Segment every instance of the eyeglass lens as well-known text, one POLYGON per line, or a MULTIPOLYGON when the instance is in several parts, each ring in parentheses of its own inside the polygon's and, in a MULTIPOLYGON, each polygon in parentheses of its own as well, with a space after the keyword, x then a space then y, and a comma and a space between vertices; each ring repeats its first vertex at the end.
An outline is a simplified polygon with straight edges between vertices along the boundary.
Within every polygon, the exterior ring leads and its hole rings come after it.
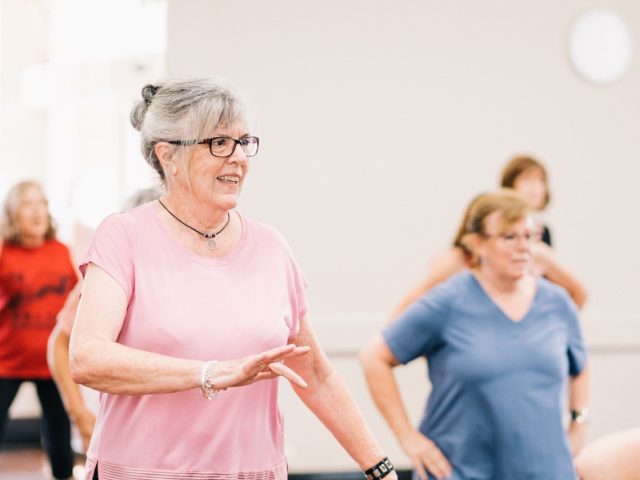
POLYGON ((209 144, 211 155, 223 157, 232 155, 238 143, 247 156, 254 156, 257 152, 259 143, 257 137, 244 137, 238 140, 228 137, 218 137, 210 140, 209 144))

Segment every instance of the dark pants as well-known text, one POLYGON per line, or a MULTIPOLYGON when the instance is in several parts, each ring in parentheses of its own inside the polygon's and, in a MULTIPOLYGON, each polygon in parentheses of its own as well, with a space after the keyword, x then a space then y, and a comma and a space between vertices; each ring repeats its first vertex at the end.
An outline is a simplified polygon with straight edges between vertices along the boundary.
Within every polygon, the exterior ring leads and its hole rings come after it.
POLYGON ((53 476, 57 479, 66 479, 72 475, 73 463, 73 453, 71 448, 70 429, 70 422, 56 386, 53 380, 25 379, 18 379, 0 378, 0 441, 3 437, 8 418, 8 412, 20 386, 25 381, 32 381, 35 385, 43 414, 42 431, 42 436, 44 440, 44 445, 50 461, 53 476))

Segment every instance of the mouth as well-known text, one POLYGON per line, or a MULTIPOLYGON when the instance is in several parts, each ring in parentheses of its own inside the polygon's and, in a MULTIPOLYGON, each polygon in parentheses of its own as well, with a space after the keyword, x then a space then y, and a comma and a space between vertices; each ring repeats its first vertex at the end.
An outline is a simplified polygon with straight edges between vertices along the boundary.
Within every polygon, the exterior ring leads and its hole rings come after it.
POLYGON ((234 185, 238 185, 240 181, 240 177, 236 175, 222 175, 217 177, 217 180, 221 181, 223 183, 234 185))

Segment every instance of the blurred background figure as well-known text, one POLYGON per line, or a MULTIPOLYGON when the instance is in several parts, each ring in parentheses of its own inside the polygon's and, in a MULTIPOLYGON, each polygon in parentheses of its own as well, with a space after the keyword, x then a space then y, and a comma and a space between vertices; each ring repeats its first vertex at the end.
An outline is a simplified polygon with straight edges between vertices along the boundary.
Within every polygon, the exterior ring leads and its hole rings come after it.
POLYGON ((585 447, 575 459, 575 464, 581 480, 640 480, 640 463, 638 459, 640 452, 640 428, 624 431, 603 437, 585 447))
POLYGON ((4 203, 2 223, 2 239, 0 243, 0 436, 2 436, 8 419, 8 411, 22 383, 29 380, 35 384, 43 414, 42 435, 51 466, 53 476, 57 479, 69 478, 72 474, 73 458, 70 441, 70 424, 60 396, 47 365, 46 355, 48 338, 56 322, 56 316, 62 307, 68 294, 77 282, 77 275, 66 246, 56 240, 56 233, 43 190, 37 182, 24 181, 15 185, 9 190, 4 203))
MULTIPOLYGON (((77 428, 82 444, 76 448, 82 452, 86 452, 94 429, 96 416, 99 403, 98 392, 75 383, 71 378, 69 367, 69 344, 71 332, 81 294, 81 285, 80 281, 68 296, 63 308, 57 316, 57 323, 49 339, 48 357, 49 367, 63 399, 65 407, 70 418, 77 428)), ((162 193, 161 188, 145 188, 137 191, 123 203, 124 211, 149 202, 158 198, 162 193)))
MULTIPOLYGON (((397 318, 406 308, 436 285, 464 269, 470 268, 473 255, 468 246, 464 243, 469 213, 474 203, 475 199, 469 205, 450 248, 435 257, 425 278, 412 290, 403 299, 390 314, 389 321, 397 318)), ((546 170, 542 164, 530 157, 514 157, 504 168, 501 179, 501 185, 506 188, 514 189, 519 192, 528 203, 534 221, 540 219, 535 215, 548 205, 550 198, 546 170)), ((587 298, 586 289, 573 273, 559 261, 551 247, 551 235, 547 226, 536 222, 540 241, 536 242, 533 249, 532 271, 565 288, 579 308, 583 307, 587 298)))
POLYGON ((472 253, 471 266, 443 282, 417 301, 362 350, 361 360, 373 399, 414 466, 416 478, 509 480, 516 479, 577 479, 571 457, 582 448, 586 438, 586 424, 580 420, 572 422, 567 433, 563 424, 565 402, 561 395, 569 380, 569 407, 574 419, 584 419, 589 400, 589 372, 577 309, 565 290, 531 272, 532 246, 537 234, 525 199, 511 189, 478 196, 469 210, 462 241, 472 253), (411 424, 391 369, 425 356, 429 365, 428 373, 432 388, 423 418, 417 431, 411 424))
POLYGON ((514 189, 523 195, 528 202, 532 213, 540 232, 541 240, 547 245, 552 246, 551 239, 551 234, 549 229, 545 222, 541 220, 540 216, 550 202, 550 195, 547 172, 544 166, 537 160, 530 156, 516 156, 509 161, 505 166, 502 172, 500 184, 502 188, 510 188, 514 189))
POLYGON ((515 189, 526 199, 539 232, 541 243, 537 244, 534 253, 534 273, 543 276, 566 289, 578 307, 582 309, 587 299, 587 293, 584 286, 568 268, 558 261, 552 249, 552 237, 551 232, 544 218, 544 212, 550 202, 551 197, 547 170, 541 162, 530 156, 516 156, 507 163, 502 172, 500 183, 502 187, 515 189))

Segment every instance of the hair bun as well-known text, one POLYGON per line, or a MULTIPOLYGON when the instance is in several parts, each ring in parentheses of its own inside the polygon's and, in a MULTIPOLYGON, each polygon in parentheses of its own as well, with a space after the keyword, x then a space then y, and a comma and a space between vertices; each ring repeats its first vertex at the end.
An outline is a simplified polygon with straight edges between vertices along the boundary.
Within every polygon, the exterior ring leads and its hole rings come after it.
POLYGON ((141 93, 144 100, 147 105, 149 105, 158 91, 159 87, 151 84, 146 84, 143 88, 141 93))

